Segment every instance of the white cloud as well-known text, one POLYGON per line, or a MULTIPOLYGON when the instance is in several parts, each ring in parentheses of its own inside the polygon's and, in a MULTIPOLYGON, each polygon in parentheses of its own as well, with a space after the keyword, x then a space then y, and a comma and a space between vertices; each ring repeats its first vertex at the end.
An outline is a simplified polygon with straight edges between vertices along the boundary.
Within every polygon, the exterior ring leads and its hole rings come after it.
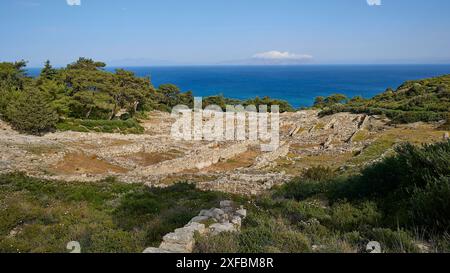
POLYGON ((367 0, 367 4, 370 6, 380 6, 382 5, 381 1, 383 0, 367 0))
POLYGON ((81 4, 81 0, 66 0, 67 4, 71 6, 80 6, 81 4))
POLYGON ((288 52, 272 51, 267 51, 269 52, 258 53, 252 56, 256 59, 277 60, 305 60, 314 58, 310 55, 302 54, 296 54, 288 52))

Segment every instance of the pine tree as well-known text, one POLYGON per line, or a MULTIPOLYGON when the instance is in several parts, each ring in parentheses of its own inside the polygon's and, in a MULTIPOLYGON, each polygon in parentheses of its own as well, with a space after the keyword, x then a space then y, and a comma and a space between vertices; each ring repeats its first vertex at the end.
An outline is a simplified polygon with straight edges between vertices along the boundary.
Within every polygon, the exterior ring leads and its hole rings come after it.
POLYGON ((22 132, 39 135, 50 130, 54 129, 59 119, 58 115, 55 110, 51 107, 48 96, 44 92, 37 90, 28 90, 20 94, 16 100, 10 102, 6 110, 6 114, 12 126, 19 131, 22 132))
POLYGON ((52 67, 49 60, 47 60, 44 67, 41 71, 40 77, 43 79, 51 80, 55 79, 57 72, 57 70, 52 67))

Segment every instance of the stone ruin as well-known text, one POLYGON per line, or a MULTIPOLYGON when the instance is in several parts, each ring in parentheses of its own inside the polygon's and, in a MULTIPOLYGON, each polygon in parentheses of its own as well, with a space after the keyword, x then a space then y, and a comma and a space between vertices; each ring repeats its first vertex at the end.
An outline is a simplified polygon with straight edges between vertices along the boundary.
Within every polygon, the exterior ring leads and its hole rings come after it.
POLYGON ((215 236, 224 232, 239 232, 241 227, 242 221, 247 215, 247 211, 242 207, 236 208, 233 201, 220 201, 220 208, 212 208, 208 210, 203 210, 187 224, 184 227, 176 229, 174 232, 167 234, 163 237, 163 241, 158 248, 152 247, 145 249, 143 253, 192 253, 195 245, 195 235, 196 233, 201 236, 215 236))

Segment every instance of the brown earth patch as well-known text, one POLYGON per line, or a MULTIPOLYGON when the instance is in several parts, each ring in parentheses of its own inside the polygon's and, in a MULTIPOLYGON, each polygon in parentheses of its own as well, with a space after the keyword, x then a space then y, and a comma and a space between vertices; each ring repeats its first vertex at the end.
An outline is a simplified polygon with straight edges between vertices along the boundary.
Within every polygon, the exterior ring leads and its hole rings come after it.
POLYGON ((126 173, 128 170, 122 167, 112 164, 100 159, 96 155, 90 156, 80 153, 72 153, 65 155, 64 159, 51 168, 51 170, 57 173, 62 174, 95 174, 118 173, 126 173))
POLYGON ((128 140, 116 139, 112 139, 108 144, 108 146, 124 146, 128 145, 133 144, 133 142, 128 140))
POLYGON ((255 160, 260 154, 261 152, 255 149, 251 149, 235 157, 223 162, 220 162, 216 164, 204 169, 204 171, 209 172, 231 171, 239 168, 243 168, 250 167, 254 164, 255 160))

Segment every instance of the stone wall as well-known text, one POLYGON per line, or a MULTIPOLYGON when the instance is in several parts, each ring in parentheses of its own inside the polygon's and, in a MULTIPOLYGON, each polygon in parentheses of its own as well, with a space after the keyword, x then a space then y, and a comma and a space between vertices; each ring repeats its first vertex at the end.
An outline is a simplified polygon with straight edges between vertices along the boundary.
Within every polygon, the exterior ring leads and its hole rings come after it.
POLYGON ((241 206, 240 208, 236 208, 232 201, 222 201, 220 204, 220 208, 214 208, 207 210, 203 210, 187 224, 183 227, 175 230, 174 232, 167 234, 163 237, 163 241, 158 248, 150 247, 144 250, 144 253, 192 253, 195 245, 195 235, 196 233, 201 236, 210 235, 214 236, 224 232, 239 232, 241 227, 242 220, 246 217, 247 211, 241 206))

